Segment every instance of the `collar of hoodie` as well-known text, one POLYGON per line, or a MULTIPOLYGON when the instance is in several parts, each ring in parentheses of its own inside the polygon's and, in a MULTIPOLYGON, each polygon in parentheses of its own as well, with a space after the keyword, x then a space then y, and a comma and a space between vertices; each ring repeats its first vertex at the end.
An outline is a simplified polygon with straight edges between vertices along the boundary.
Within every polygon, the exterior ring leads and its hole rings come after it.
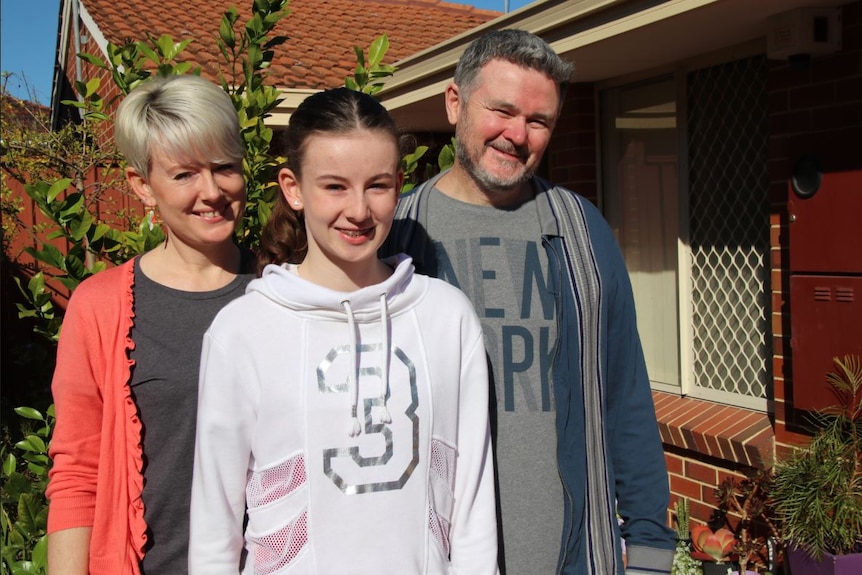
POLYGON ((257 292, 285 307, 304 315, 309 315, 325 320, 346 321, 351 364, 348 373, 348 395, 350 403, 350 426, 347 433, 353 437, 362 433, 363 426, 359 417, 360 333, 358 323, 371 324, 379 322, 382 341, 379 347, 380 386, 377 404, 381 409, 380 423, 390 423, 391 419, 387 406, 389 391, 389 371, 391 351, 391 332, 390 319, 393 313, 412 304, 409 286, 412 281, 414 269, 410 258, 404 254, 383 260, 394 269, 393 274, 384 282, 349 293, 335 291, 304 280, 296 272, 296 266, 291 264, 265 266, 262 277, 249 283, 248 292, 257 292))

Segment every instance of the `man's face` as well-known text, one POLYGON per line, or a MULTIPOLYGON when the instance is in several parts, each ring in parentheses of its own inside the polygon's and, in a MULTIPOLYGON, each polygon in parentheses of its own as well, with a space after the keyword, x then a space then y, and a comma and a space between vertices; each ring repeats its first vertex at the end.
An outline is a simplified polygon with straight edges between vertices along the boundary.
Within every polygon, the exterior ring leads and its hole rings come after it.
POLYGON ((547 147, 558 115, 560 96, 559 88, 555 81, 541 72, 525 68, 503 60, 492 60, 481 69, 471 92, 465 93, 454 84, 447 87, 446 102, 448 119, 456 126, 457 162, 487 194, 510 194, 522 188, 536 170, 547 147))

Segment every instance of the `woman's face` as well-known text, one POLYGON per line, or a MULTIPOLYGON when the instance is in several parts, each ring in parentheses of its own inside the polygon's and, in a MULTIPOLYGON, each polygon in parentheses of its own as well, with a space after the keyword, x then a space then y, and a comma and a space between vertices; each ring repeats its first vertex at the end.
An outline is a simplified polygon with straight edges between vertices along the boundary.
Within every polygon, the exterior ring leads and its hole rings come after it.
POLYGON ((384 132, 361 129, 343 134, 313 135, 306 141, 300 176, 284 168, 279 175, 279 181, 286 199, 293 210, 303 210, 308 242, 308 253, 301 267, 308 269, 313 265, 316 277, 337 273, 351 277, 356 284, 366 283, 360 277, 370 278, 377 269, 377 251, 390 231, 403 177, 399 168, 400 158, 396 139, 384 132))
POLYGON ((225 164, 204 163, 198 160, 172 160, 156 150, 152 155, 149 173, 145 181, 132 167, 127 170, 127 176, 133 188, 146 206, 157 208, 170 239, 203 252, 215 245, 231 241, 236 226, 242 215, 246 200, 246 192, 241 163, 225 164))

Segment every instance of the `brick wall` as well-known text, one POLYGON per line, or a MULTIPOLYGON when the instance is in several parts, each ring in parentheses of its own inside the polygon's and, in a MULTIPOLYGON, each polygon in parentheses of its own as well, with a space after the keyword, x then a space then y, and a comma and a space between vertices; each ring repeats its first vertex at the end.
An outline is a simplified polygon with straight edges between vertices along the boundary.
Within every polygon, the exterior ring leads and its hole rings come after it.
MULTIPOLYGON (((788 301, 789 274, 787 268, 787 186, 792 167, 788 147, 793 138, 818 133, 833 137, 858 153, 860 138, 847 141, 848 129, 854 130, 862 126, 862 2, 857 1, 844 6, 842 11, 843 47, 839 53, 814 57, 806 68, 796 68, 784 61, 771 61, 767 78, 770 137, 769 162, 770 186, 770 228, 771 262, 774 393, 773 412, 763 413, 660 392, 653 392, 665 453, 672 496, 667 522, 673 525, 672 510, 674 502, 684 497, 690 500, 693 522, 706 522, 715 508, 714 488, 726 477, 742 478, 752 468, 771 467, 777 451, 804 442, 807 436, 788 429, 787 391, 792 384, 789 362, 790 319, 788 301)), ((550 179, 580 193, 595 203, 598 199, 596 94, 593 84, 574 84, 567 94, 561 118, 551 142, 546 172, 550 179)))
POLYGON ((813 57, 807 66, 794 67, 784 60, 771 62, 767 83, 769 103, 770 147, 769 169, 770 179, 770 204, 773 328, 774 410, 776 438, 781 448, 804 441, 806 437, 794 431, 792 424, 797 416, 792 405, 793 376, 791 366, 788 249, 788 182, 792 169, 793 143, 806 138, 816 138, 820 141, 834 142, 843 151, 854 150, 857 154, 854 169, 862 169, 862 154, 859 150, 862 124, 862 2, 856 1, 842 7, 842 48, 838 53, 813 57))
POLYGON ((594 85, 590 83, 577 83, 570 86, 565 97, 562 116, 557 122, 546 157, 547 167, 547 175, 550 181, 575 191, 597 205, 598 197, 596 139, 596 105, 594 85))

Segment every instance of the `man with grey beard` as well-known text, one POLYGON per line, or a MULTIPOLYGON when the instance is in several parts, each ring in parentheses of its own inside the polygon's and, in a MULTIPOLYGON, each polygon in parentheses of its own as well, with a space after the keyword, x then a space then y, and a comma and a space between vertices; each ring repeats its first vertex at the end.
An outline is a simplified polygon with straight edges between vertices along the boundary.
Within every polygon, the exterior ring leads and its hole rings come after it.
POLYGON ((573 68, 536 35, 517 30, 491 31, 473 42, 461 57, 445 94, 446 113, 456 132, 456 164, 402 198, 384 254, 410 253, 419 272, 445 279, 468 294, 482 320, 492 378, 492 416, 498 485, 501 572, 508 575, 577 574, 604 575, 670 573, 675 537, 665 523, 669 495, 665 463, 638 333, 629 278, 613 234, 596 208, 579 195, 534 176, 561 111, 563 89, 572 78, 573 68), (622 540, 626 541, 627 559, 623 561, 622 540))

